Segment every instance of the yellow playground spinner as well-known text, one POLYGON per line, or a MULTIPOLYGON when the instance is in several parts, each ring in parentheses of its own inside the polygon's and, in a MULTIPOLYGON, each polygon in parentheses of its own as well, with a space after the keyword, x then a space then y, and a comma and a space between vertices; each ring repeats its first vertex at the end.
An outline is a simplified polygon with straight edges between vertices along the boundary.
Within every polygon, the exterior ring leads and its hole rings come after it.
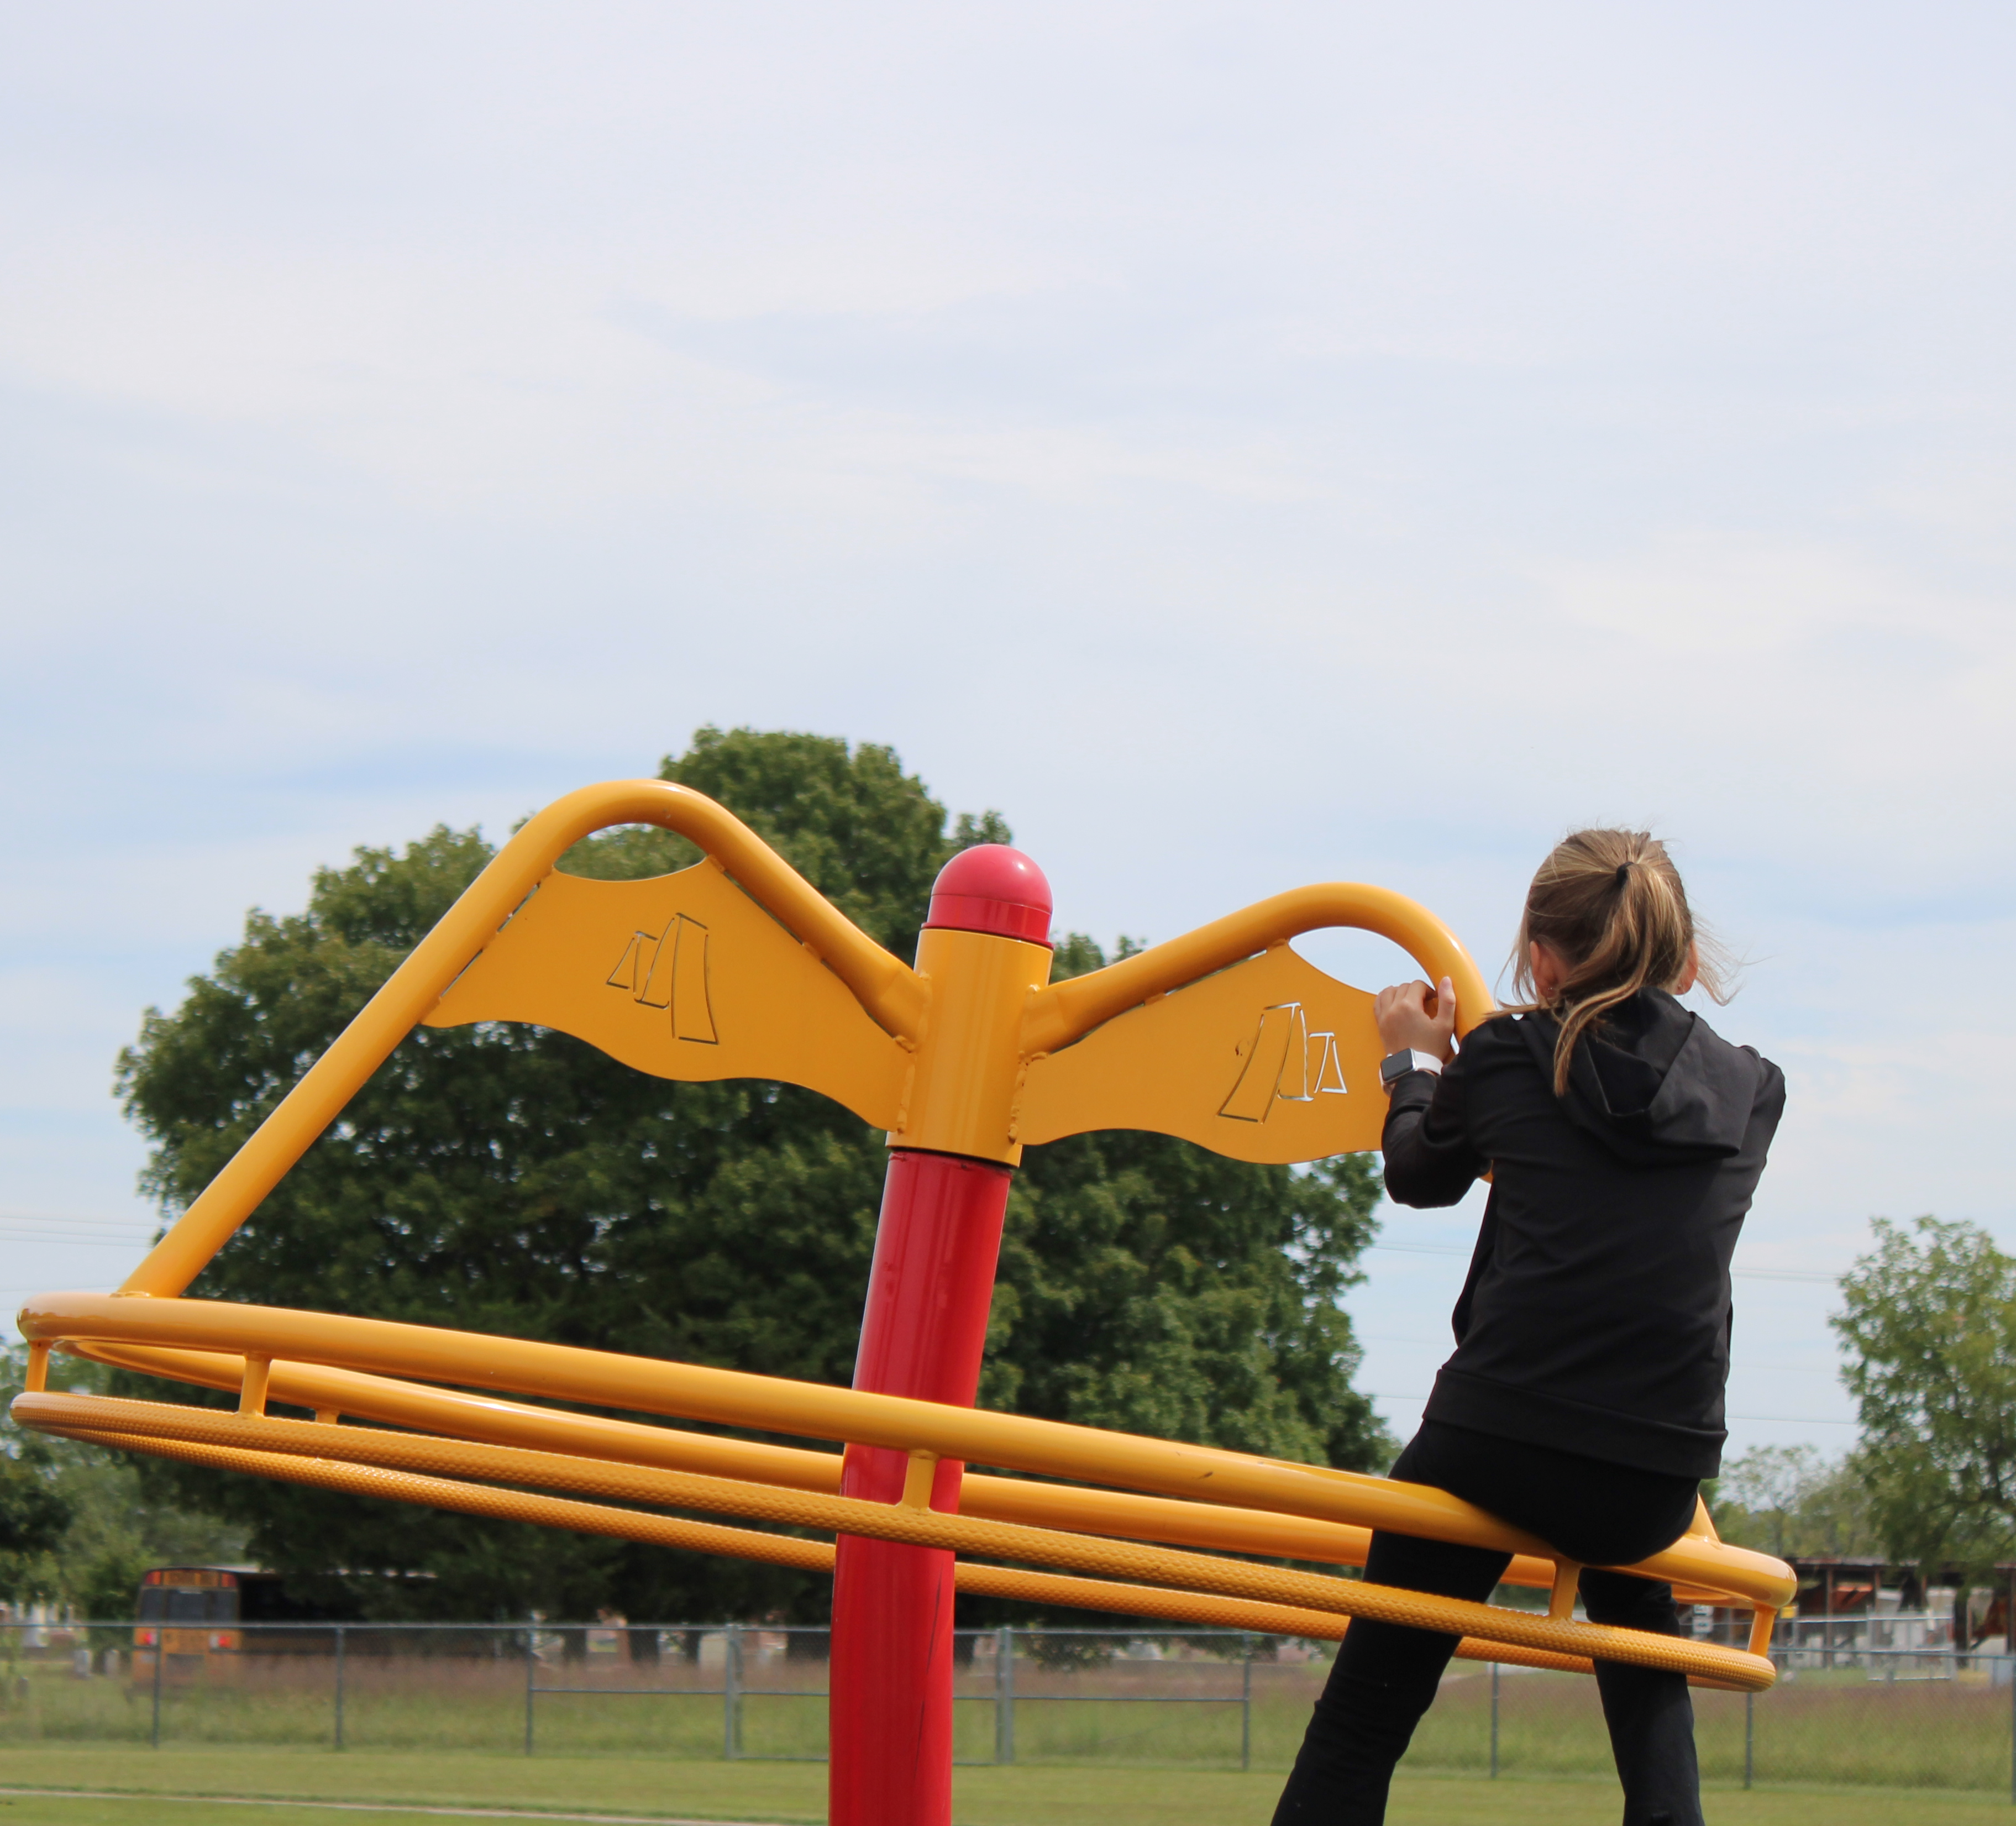
POLYGON ((835 1572, 831 1781, 835 1826, 943 1826, 949 1810, 952 1591, 1332 1640, 1360 1616, 1456 1634, 1463 1656, 1586 1672, 1596 1658, 1667 1669, 1748 1691, 1769 1686, 1769 1634, 1794 1579, 1781 1561, 1721 1543, 1708 1521, 1631 1572, 1672 1584, 1679 1597, 1752 1611, 1748 1649, 1589 1624, 1572 1616, 1579 1568, 1535 1540, 1439 1491, 1347 1472, 973 1409, 1007 1183, 1024 1147, 1092 1129, 1153 1129, 1246 1162, 1296 1162, 1378 1147, 1384 1111, 1370 997, 1316 970, 1288 942, 1323 926, 1364 927, 1402 945, 1431 978, 1453 978, 1465 1029, 1492 1006, 1476 967, 1447 928, 1417 904, 1383 888, 1334 883, 1283 894, 1083 977, 1049 984, 1049 889, 1028 858, 991 845, 956 857, 938 881, 914 970, 870 940, 719 805, 679 785, 642 780, 585 787, 521 829, 113 1295, 44 1295, 20 1315, 31 1361, 15 1417, 41 1431, 207 1466, 434 1507, 835 1572), (621 1354, 351 1317, 184 1298, 189 1284, 416 1024, 528 1021, 568 1032, 640 1070, 674 1079, 779 1079, 819 1090, 890 1133, 891 1162, 854 1388, 844 1389, 621 1354), (1460 1601, 1258 1561, 1359 1567, 1374 1528, 1512 1552, 1510 1582, 1549 1592, 1544 1612, 1460 1601), (697 866, 650 881, 596 881, 557 873, 556 859, 595 830, 642 822, 679 833, 706 852, 697 866), (229 1409, 59 1393, 45 1388, 51 1348, 239 1398, 229 1409), (823 1442, 825 1450, 740 1439, 578 1411, 599 1406, 823 1442), (830 1541, 692 1518, 696 1511, 833 1536, 830 1541))

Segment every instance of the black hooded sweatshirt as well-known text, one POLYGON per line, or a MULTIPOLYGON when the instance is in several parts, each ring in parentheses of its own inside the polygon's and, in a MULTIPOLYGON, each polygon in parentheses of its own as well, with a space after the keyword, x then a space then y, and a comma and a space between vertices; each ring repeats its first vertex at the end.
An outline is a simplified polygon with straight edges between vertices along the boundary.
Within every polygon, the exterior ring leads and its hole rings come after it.
POLYGON ((1442 1074, 1409 1073, 1395 1084, 1384 1131, 1386 1192, 1399 1204, 1420 1208, 1454 1205, 1487 1169, 1493 1182, 1467 1280, 1453 1316, 1457 1349, 1439 1372, 1424 1417, 1650 1471, 1699 1478, 1719 1470, 1731 1324, 1730 1259, 1784 1104, 1783 1074, 1752 1049, 1733 1047, 1669 994, 1649 989, 1611 1011, 1576 1045, 1567 1095, 1552 1093, 1555 1021, 1543 1014, 1500 1017, 1479 1025, 1442 1074))

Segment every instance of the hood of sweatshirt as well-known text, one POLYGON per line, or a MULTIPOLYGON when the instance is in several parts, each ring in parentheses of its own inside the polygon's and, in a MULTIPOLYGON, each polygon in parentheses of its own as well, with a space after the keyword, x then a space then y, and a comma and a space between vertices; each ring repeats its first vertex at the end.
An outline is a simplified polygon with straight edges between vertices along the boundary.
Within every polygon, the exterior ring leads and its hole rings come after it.
MULTIPOLYGON (((1649 988, 1606 1014, 1577 1043, 1563 1107, 1574 1123, 1625 1159, 1647 1165, 1733 1155, 1739 1151, 1769 1069, 1755 1051, 1731 1046, 1669 993, 1649 988)), ((1550 1015, 1528 1014, 1517 1022, 1526 1045, 1551 1085, 1558 1025, 1550 1015)))

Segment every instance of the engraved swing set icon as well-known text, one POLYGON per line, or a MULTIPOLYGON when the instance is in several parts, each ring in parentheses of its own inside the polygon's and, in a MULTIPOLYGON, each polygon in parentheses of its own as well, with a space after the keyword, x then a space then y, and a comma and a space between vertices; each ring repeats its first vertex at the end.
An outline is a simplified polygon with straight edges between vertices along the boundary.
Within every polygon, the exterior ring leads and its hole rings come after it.
POLYGON ((708 927, 683 913, 675 913, 661 934, 634 931, 620 961, 606 979, 606 985, 628 991, 641 1007, 668 1010, 671 1032, 676 1039, 709 1045, 719 1044, 708 992, 708 927))
POLYGON ((1252 1039, 1235 1050, 1244 1061, 1239 1075, 1219 1110, 1220 1116, 1249 1122, 1264 1122, 1277 1102, 1311 1103, 1319 1096, 1347 1094, 1335 1030, 1310 1032, 1302 1003, 1293 1001, 1264 1008, 1252 1039))

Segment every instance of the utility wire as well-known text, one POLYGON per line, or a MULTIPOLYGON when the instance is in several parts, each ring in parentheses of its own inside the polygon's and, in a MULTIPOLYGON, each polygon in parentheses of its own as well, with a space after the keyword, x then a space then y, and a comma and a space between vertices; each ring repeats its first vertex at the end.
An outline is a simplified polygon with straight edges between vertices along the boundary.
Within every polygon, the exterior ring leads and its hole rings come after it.
MULTIPOLYGON (((1841 1275, 1822 1271, 1735 1268, 1731 1273, 1740 1278, 1838 1285, 1841 1275)), ((1467 1258, 1473 1252, 1468 1245, 1451 1244, 1374 1243, 1366 1246, 1370 1252, 1394 1252, 1467 1258)))

